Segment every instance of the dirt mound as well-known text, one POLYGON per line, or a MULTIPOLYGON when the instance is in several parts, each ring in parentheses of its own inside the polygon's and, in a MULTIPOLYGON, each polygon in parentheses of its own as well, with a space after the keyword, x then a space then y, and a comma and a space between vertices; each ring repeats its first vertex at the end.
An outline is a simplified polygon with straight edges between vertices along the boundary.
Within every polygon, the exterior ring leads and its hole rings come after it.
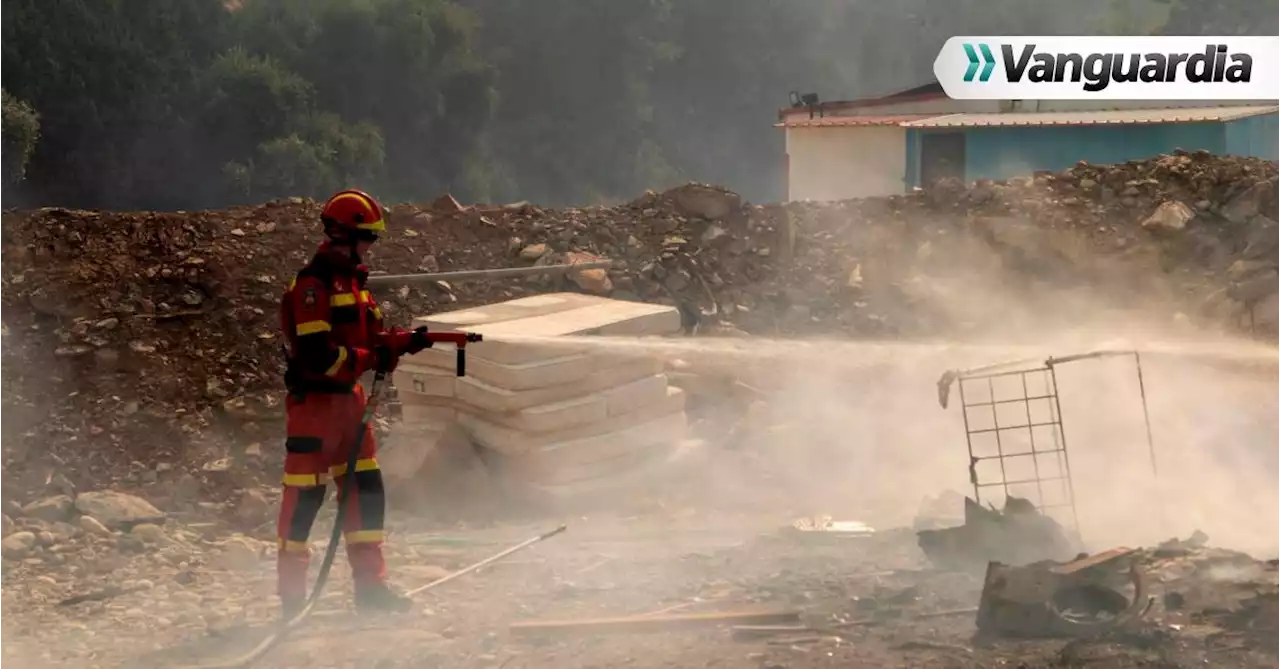
MULTIPOLYGON (((949 184, 899 197, 821 204, 751 205, 721 188, 692 184, 618 206, 552 210, 525 204, 465 207, 445 196, 430 205, 394 207, 391 234, 368 259, 375 269, 398 273, 545 264, 602 255, 619 261, 610 272, 501 282, 444 283, 379 291, 391 322, 403 324, 414 315, 553 290, 586 290, 619 298, 676 303, 701 333, 939 336, 1010 326, 1010 304, 1025 304, 1040 327, 1047 313, 1068 324, 1076 313, 1057 302, 1037 312, 1052 290, 1104 291, 1118 309, 1141 309, 1159 318, 1212 323, 1274 336, 1276 315, 1276 163, 1187 153, 1111 167, 1089 166, 1002 183, 949 184)), ((278 437, 280 360, 276 310, 279 293, 316 243, 318 203, 294 199, 260 206, 208 212, 116 213, 51 209, 5 212, 3 222, 4 482, 10 494, 82 485, 92 475, 98 486, 147 487, 160 501, 195 480, 218 489, 216 472, 247 463, 278 437)))

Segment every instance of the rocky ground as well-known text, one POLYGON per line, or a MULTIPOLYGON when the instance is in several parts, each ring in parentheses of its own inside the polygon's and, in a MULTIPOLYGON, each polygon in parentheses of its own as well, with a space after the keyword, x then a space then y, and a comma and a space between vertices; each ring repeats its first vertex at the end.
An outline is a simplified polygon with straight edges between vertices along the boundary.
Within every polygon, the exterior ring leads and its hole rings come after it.
MULTIPOLYGON (((419 595, 416 611, 401 617, 360 618, 348 608, 350 582, 342 562, 313 619, 257 664, 262 667, 750 667, 754 668, 879 666, 888 667, 1268 667, 1276 665, 1276 565, 1192 542, 1171 542, 1145 553, 1140 561, 1153 586, 1154 604, 1135 628, 1090 640, 977 638, 973 624, 982 575, 940 571, 923 562, 910 530, 887 530, 859 538, 816 538, 789 529, 787 518, 722 514, 625 516, 604 514, 571 521, 569 531, 481 571, 419 595), (813 630, 739 640, 728 625, 682 626, 647 632, 589 630, 531 633, 510 629, 512 622, 764 610, 794 611, 813 630)), ((83 494, 72 509, 55 499, 30 509, 4 543, 5 661, 16 667, 183 667, 219 661, 246 651, 267 634, 275 615, 271 545, 217 523, 158 516, 145 502, 116 496, 87 503, 83 494)), ((484 528, 425 528, 399 522, 389 548, 391 570, 405 587, 417 587, 548 529, 550 525, 501 525, 484 528)))
MULTIPOLYGON (((316 241, 317 202, 294 200, 221 212, 109 213, 49 209, 3 213, 3 444, 5 659, 19 666, 184 666, 251 644, 272 615, 272 530, 280 433, 279 352, 275 311, 280 291, 316 241)), ((899 197, 821 204, 753 205, 722 189, 695 184, 612 207, 551 210, 528 204, 462 206, 446 196, 427 206, 396 206, 390 234, 369 260, 376 269, 397 273, 534 265, 606 257, 619 261, 614 270, 508 282, 432 283, 381 291, 382 309, 398 324, 415 315, 554 290, 576 290, 679 305, 697 335, 854 339, 1027 338, 1106 313, 1166 329, 1215 330, 1275 342, 1277 314, 1277 166, 1263 161, 1180 154, 1118 166, 1090 166, 1003 183, 949 184, 899 197)), ((928 569, 910 532, 885 528, 873 538, 823 546, 780 532, 800 504, 761 482, 775 473, 734 426, 710 425, 743 469, 719 475, 754 504, 707 506, 713 482, 681 479, 675 489, 619 501, 573 522, 569 533, 423 597, 419 612, 398 621, 361 621, 346 612, 344 567, 313 626, 265 659, 261 666, 700 666, 795 667, 848 666, 1275 666, 1275 565, 1198 547, 1186 555, 1147 555, 1165 590, 1139 631, 1105 640, 976 643, 972 613, 934 614, 976 606, 979 577, 928 569), (514 619, 734 609, 752 605, 793 607, 822 632, 787 640, 734 641, 725 628, 542 639, 515 636, 506 627, 514 619)), ((510 509, 489 510, 455 527, 395 513, 391 560, 404 585, 415 586, 547 528, 510 509)), ((694 397, 731 394, 744 416, 773 400, 759 388, 675 370, 672 377, 694 397)), ((703 415, 693 402, 695 427, 721 420, 724 404, 703 415)), ((891 429, 860 432, 874 441, 891 429)))

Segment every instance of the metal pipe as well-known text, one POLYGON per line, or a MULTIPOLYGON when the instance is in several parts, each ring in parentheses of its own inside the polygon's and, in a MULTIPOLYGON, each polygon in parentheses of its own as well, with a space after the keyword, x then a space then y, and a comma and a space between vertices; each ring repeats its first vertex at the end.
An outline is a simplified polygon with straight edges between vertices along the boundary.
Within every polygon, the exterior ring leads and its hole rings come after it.
POLYGON ((439 578, 415 589, 409 591, 405 594, 410 597, 476 570, 516 552, 552 537, 565 531, 568 526, 563 524, 554 529, 520 543, 478 562, 439 578))
POLYGON ((374 287, 381 287, 405 285, 439 281, 489 280, 519 278, 544 274, 561 274, 581 270, 601 268, 612 268, 615 263, 611 260, 599 260, 586 262, 556 265, 478 270, 469 270, 413 274, 389 275, 369 275, 367 285, 374 287))
POLYGON ((1157 507, 1158 520, 1162 533, 1167 527, 1167 522, 1163 500, 1163 490, 1160 482, 1155 451, 1141 360, 1139 352, 1134 350, 1133 354, 1143 413, 1150 465, 1153 477, 1157 507))

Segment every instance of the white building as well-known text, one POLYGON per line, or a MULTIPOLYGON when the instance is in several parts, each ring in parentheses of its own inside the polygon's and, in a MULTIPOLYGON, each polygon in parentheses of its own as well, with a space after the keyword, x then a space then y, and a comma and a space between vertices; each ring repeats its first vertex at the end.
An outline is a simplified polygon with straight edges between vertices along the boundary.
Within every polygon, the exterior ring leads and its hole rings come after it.
POLYGON ((830 102, 780 109, 778 126, 785 132, 788 200, 834 200, 895 194, 942 177, 999 179, 1040 170, 1062 170, 1081 160, 1102 164, 1146 158, 1178 148, 1277 159, 1277 101, 1231 102, 1229 107, 1218 101, 1076 101, 951 100, 936 83, 887 96, 863 100, 830 102))

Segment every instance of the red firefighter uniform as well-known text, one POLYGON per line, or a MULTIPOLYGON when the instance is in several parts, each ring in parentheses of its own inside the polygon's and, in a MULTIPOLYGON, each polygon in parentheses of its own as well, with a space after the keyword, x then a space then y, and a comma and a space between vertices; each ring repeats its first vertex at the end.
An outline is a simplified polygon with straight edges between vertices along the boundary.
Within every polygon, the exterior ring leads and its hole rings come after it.
POLYGON ((426 348, 425 334, 384 328, 380 309, 365 285, 368 271, 354 252, 356 240, 370 244, 384 227, 381 207, 371 198, 355 190, 333 196, 322 215, 329 238, 284 292, 281 311, 282 331, 286 342, 287 430, 283 501, 278 523, 278 587, 287 614, 306 599, 310 530, 325 499, 327 482, 332 479, 339 489, 339 503, 346 505, 344 539, 356 586, 357 603, 380 606, 378 599, 396 599, 385 586, 386 570, 382 552, 385 504, 383 482, 376 458, 376 439, 367 425, 354 471, 346 471, 348 458, 355 443, 365 405, 365 395, 357 381, 367 370, 391 371, 400 356, 426 348), (347 476, 353 477, 352 494, 342 495, 347 476))

